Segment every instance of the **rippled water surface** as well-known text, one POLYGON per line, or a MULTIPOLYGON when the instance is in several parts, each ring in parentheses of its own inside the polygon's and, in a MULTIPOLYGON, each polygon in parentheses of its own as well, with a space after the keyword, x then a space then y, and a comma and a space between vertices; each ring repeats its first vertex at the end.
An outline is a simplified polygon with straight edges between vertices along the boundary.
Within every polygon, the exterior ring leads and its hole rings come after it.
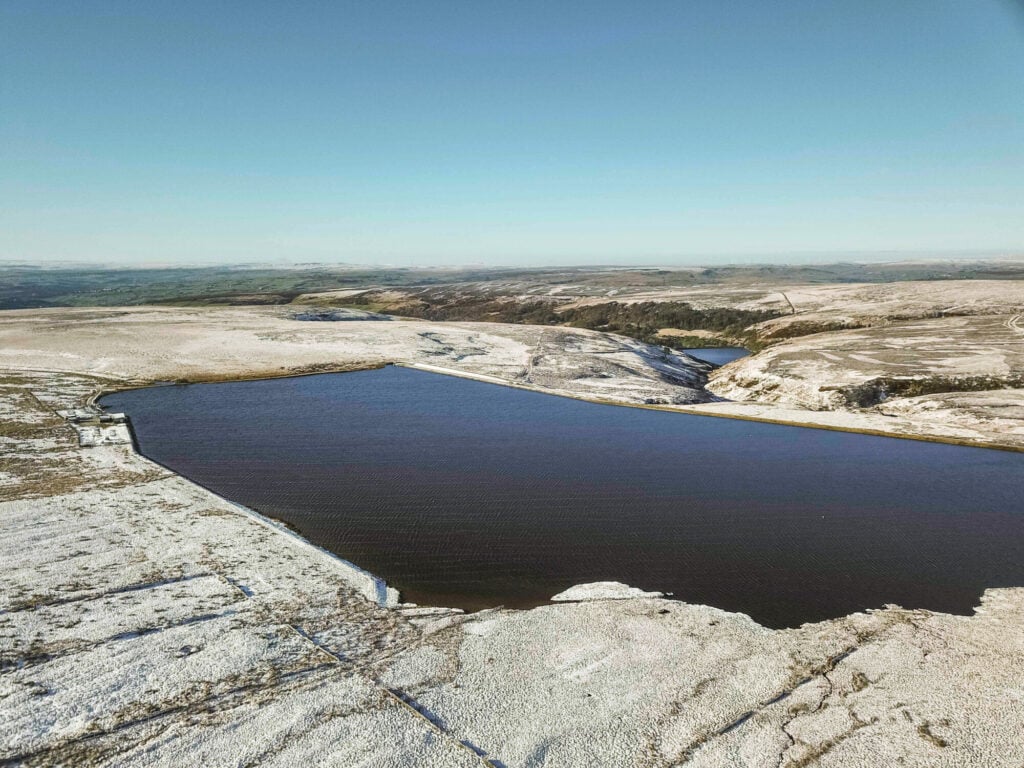
POLYGON ((769 626, 791 626, 890 603, 968 614, 986 586, 1024 585, 1024 455, 1004 452, 594 404, 391 366, 380 370, 263 381, 158 387, 108 395, 102 405, 129 413, 143 453, 235 501, 291 523, 310 539, 384 578, 410 601, 466 607, 534 605, 575 583, 610 579, 673 593, 677 598, 748 613, 769 626))

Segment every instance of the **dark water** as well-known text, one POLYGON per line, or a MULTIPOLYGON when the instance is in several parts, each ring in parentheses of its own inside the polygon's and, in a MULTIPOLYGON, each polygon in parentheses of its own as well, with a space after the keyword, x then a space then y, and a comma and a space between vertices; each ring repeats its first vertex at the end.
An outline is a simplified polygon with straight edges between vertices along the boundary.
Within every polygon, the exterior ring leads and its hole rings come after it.
POLYGON ((715 365, 724 365, 737 359, 748 356, 750 352, 744 348, 736 347, 713 347, 709 348, 705 348, 683 349, 682 351, 690 355, 703 361, 711 363, 715 365))
POLYGON ((384 578, 410 601, 466 607, 534 605, 575 583, 608 580, 674 593, 680 599, 745 612, 773 627, 790 626, 891 603, 968 614, 985 587, 1024 585, 1024 454, 593 404, 398 367, 371 371, 252 382, 160 387, 109 395, 102 404, 130 414, 143 453, 233 500, 294 524, 307 537, 384 578))

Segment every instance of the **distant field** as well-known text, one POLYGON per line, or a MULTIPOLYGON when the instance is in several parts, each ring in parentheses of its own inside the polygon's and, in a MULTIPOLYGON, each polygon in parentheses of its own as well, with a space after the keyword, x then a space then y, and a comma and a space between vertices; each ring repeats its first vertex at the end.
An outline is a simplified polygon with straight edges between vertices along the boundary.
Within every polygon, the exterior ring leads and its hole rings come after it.
POLYGON ((354 288, 389 287, 415 289, 444 286, 452 290, 458 287, 468 296, 487 294, 492 296, 555 295, 570 297, 607 295, 610 291, 651 290, 717 285, 740 287, 745 285, 774 284, 884 283, 911 280, 989 279, 1024 279, 1024 263, 964 261, 873 264, 846 263, 817 266, 793 266, 775 265, 677 269, 626 269, 597 267, 553 269, 382 269, 317 266, 295 268, 235 267, 132 269, 90 268, 41 268, 25 265, 0 266, 0 309, 36 308, 54 306, 117 306, 159 303, 253 305, 290 303, 304 294, 354 288))
MULTIPOLYGON (((862 325, 865 321, 797 311, 794 300, 806 311, 808 292, 891 286, 912 281, 957 285, 948 281, 1024 279, 1024 263, 967 261, 797 266, 772 265, 666 269, 631 269, 600 267, 549 269, 380 269, 316 265, 279 269, 253 266, 149 269, 0 267, 0 310, 65 306, 128 306, 157 304, 187 306, 315 305, 326 308, 347 307, 433 321, 474 321, 574 327, 611 332, 654 344, 682 347, 742 346, 755 351, 784 339, 862 325)), ((948 302, 939 302, 930 310, 934 316, 946 315, 948 302)), ((899 317, 899 311, 891 306, 885 313, 899 317)), ((811 305, 823 299, 811 295, 811 305)))

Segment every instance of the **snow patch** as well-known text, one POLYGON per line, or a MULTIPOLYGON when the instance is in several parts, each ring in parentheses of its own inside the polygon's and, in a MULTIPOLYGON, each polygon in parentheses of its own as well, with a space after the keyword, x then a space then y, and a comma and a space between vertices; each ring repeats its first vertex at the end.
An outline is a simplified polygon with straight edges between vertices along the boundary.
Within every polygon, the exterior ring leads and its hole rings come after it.
POLYGON ((551 597, 552 602, 576 602, 592 600, 650 598, 657 598, 664 597, 664 593, 655 591, 644 591, 619 582, 608 581, 576 585, 551 597))

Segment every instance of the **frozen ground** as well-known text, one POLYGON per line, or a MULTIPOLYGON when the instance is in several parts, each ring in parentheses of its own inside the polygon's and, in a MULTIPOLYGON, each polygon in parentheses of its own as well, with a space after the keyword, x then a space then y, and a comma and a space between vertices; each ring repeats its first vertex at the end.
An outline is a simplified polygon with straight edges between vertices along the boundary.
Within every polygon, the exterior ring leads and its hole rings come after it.
POLYGON ((761 324, 758 332, 767 340, 783 338, 756 355, 732 363, 713 374, 707 389, 733 402, 696 409, 760 418, 864 429, 886 433, 956 439, 978 444, 1024 448, 1024 287, 1018 281, 964 281, 959 284, 932 283, 873 286, 825 286, 787 291, 798 313, 761 324), (786 339, 797 328, 804 334, 786 339))
MULTIPOLYGON (((558 328, 405 322, 296 322, 275 309, 11 311, 0 316, 0 646, 0 764, 10 765, 663 766, 1013 766, 1024 765, 1024 589, 989 589, 970 618, 889 607, 788 630, 767 630, 743 615, 632 593, 621 584, 570 589, 559 604, 526 611, 494 610, 468 615, 444 609, 389 605, 365 574, 136 455, 111 424, 85 446, 68 420, 100 389, 162 379, 197 379, 336 369, 394 359, 571 395, 628 401, 700 399, 704 368, 616 337, 558 328)), ((957 409, 990 408, 1001 395, 963 392, 957 409)), ((729 408, 743 404, 714 403, 686 408, 729 408)))
MULTIPOLYGON (((773 319, 723 332, 697 328, 661 328, 658 335, 669 344, 672 337, 734 338, 738 344, 767 349, 712 374, 707 390, 731 401, 684 405, 685 411, 1020 449, 1024 447, 1024 429, 1019 414, 1024 408, 1024 283, 1018 279, 949 279, 958 266, 933 264, 932 279, 866 283, 837 282, 836 269, 763 268, 699 275, 700 283, 680 284, 680 274, 656 271, 576 274, 583 282, 551 284, 551 275, 531 274, 516 282, 495 280, 454 284, 427 289, 394 289, 374 291, 372 299, 398 315, 424 301, 453 317, 470 310, 514 318, 508 306, 535 307, 539 297, 558 297, 557 312, 582 305, 681 302, 708 313, 705 318, 690 317, 693 324, 731 317, 739 324, 738 310, 782 313, 773 319), (498 297, 502 301, 481 306, 479 301, 498 297), (820 282, 799 283, 800 275, 820 282)), ((892 276, 915 273, 914 264, 888 265, 883 271, 892 276)), ((334 293, 306 295, 309 301, 335 302, 334 293)), ((647 402, 676 405, 680 402, 655 396, 641 398, 647 402)), ((635 329, 640 337, 651 330, 640 325, 635 329)), ((851 266, 851 275, 866 273, 851 266)))
POLYGON ((342 369, 386 363, 422 364, 559 394, 629 403, 690 403, 713 399, 702 389, 711 366, 684 356, 666 355, 659 349, 626 338, 577 329, 484 323, 434 323, 411 320, 314 322, 294 320, 295 308, 146 308, 122 309, 62 309, 0 312, 0 369, 86 372, 123 381, 200 380, 342 369))
MULTIPOLYGON (((295 321, 296 307, 55 309, 0 312, 0 369, 83 372, 122 384, 170 380, 205 380, 345 369, 394 362, 562 395, 629 404, 648 404, 702 413, 1024 449, 1024 286, 1018 281, 951 281, 935 283, 796 287, 798 315, 814 313, 818 322, 863 326, 777 341, 760 353, 711 372, 709 365, 619 336, 572 328, 465 322, 431 322, 415 320, 312 322, 295 321), (905 380, 922 382, 925 392, 897 391, 905 380), (944 308, 972 314, 939 317, 944 308), (914 320, 893 320, 897 308, 914 320), (1022 312, 1004 314, 1017 301, 1022 312)), ((716 303, 727 300, 716 288, 716 303)))
POLYGON ((2 429, 6 482, 0 507, 0 651, 1 762, 6 765, 231 766, 253 765, 418 766, 957 766, 1021 766, 1024 753, 1024 589, 989 590, 972 618, 889 608, 789 630, 771 631, 738 614, 630 593, 622 584, 572 589, 562 599, 582 599, 527 611, 494 610, 468 615, 443 609, 383 606, 368 596, 360 575, 321 551, 137 456, 123 443, 80 447, 74 430, 54 412, 76 408, 106 381, 86 376, 9 371, 3 379, 2 429))
POLYGON ((936 382, 942 384, 968 386, 972 379, 979 379, 987 392, 1006 387, 1006 383, 1024 387, 1024 331, 1015 330, 1013 316, 984 316, 917 320, 878 327, 814 334, 774 345, 755 356, 745 358, 716 373, 712 386, 713 390, 732 399, 752 399, 769 403, 776 402, 816 409, 835 409, 857 404, 864 406, 888 400, 884 392, 870 392, 864 387, 880 380, 879 387, 890 387, 893 396, 900 396, 899 382, 936 382), (850 397, 867 398, 859 403, 851 402, 850 397))

